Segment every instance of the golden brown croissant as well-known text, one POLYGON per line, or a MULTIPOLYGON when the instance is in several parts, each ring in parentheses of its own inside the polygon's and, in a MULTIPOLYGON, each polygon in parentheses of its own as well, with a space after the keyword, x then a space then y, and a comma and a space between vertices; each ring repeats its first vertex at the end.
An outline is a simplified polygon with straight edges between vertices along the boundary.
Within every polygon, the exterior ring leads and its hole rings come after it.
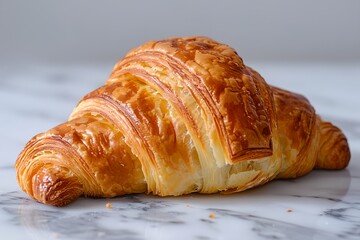
POLYGON ((106 84, 82 98, 67 122, 32 138, 19 156, 16 163, 17 179, 21 188, 33 198, 43 203, 58 206, 66 205, 81 196, 111 197, 124 194, 145 192, 163 196, 193 193, 237 192, 263 184, 275 178, 294 178, 309 173, 313 168, 332 169, 341 169, 347 166, 350 156, 347 140, 341 131, 330 123, 322 121, 308 101, 302 96, 268 85, 258 73, 245 65, 242 60, 232 48, 205 37, 191 37, 149 42, 129 52, 125 58, 116 64, 106 84))

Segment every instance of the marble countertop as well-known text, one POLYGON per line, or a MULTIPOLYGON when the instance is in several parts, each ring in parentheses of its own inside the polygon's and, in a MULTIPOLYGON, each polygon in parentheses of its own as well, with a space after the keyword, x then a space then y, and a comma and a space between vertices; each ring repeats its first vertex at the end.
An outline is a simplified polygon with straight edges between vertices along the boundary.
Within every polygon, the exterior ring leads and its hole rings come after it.
POLYGON ((30 137, 65 121, 81 96, 104 83, 113 64, 93 65, 72 65, 64 66, 37 64, 22 66, 0 66, 0 150, 1 154, 0 169, 0 227, 1 239, 179 239, 285 239, 360 239, 360 62, 344 64, 326 63, 298 64, 254 63, 249 65, 258 70, 269 83, 301 93, 308 97, 320 115, 338 125, 347 135, 353 157, 347 169, 340 171, 314 171, 303 177, 292 180, 277 180, 258 188, 231 195, 206 195, 192 194, 187 196, 163 198, 139 194, 109 199, 81 199, 65 208, 57 208, 43 205, 30 199, 19 189, 15 178, 14 163, 18 154, 30 137), (112 208, 106 208, 106 203, 111 203, 112 208))

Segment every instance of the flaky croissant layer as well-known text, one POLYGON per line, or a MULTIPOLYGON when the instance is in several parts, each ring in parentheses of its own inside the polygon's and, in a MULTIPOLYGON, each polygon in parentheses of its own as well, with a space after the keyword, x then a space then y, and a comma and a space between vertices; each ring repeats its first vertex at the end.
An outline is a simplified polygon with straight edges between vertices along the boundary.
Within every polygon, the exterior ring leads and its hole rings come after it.
POLYGON ((32 138, 18 157, 16 164, 17 179, 20 187, 34 199, 43 203, 58 206, 66 205, 81 196, 111 197, 125 194, 146 192, 162 196, 179 195, 195 192, 205 193, 226 192, 237 192, 263 184, 275 178, 292 178, 304 175, 315 168, 330 169, 341 169, 346 167, 350 159, 350 151, 344 134, 330 123, 322 121, 305 97, 268 85, 258 73, 245 65, 242 60, 232 48, 205 37, 186 37, 149 42, 131 51, 116 64, 106 84, 83 97, 75 108, 68 121, 32 138))

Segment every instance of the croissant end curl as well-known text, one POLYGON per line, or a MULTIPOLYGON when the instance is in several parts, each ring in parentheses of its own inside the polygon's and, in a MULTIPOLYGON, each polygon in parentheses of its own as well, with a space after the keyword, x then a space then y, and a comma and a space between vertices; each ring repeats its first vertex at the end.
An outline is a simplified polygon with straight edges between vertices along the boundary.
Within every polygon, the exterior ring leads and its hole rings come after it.
POLYGON ((350 159, 350 153, 346 137, 337 127, 321 119, 305 97, 268 85, 258 73, 246 65, 232 48, 205 37, 175 38, 149 42, 129 52, 114 68, 105 85, 83 97, 72 113, 68 121, 44 133, 38 134, 29 141, 16 161, 16 174, 19 185, 33 199, 49 205, 63 206, 82 196, 101 197, 112 197, 125 194, 146 192, 161 196, 180 195, 191 193, 239 192, 265 183, 277 178, 293 178, 305 175, 313 169, 341 169, 346 167, 350 159))

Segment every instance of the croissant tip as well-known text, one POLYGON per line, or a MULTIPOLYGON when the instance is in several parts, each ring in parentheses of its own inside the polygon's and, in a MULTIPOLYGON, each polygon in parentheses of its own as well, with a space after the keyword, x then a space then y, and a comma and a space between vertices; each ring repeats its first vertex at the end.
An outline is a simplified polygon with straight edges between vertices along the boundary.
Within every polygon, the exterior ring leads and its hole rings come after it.
POLYGON ((321 139, 319 155, 316 163, 315 168, 320 169, 336 170, 340 170, 346 168, 349 163, 351 158, 351 154, 347 139, 343 133, 339 128, 328 122, 321 122, 321 139))
POLYGON ((49 169, 43 169, 39 171, 36 175, 34 175, 32 184, 33 196, 34 199, 45 204, 61 207, 69 204, 75 200, 82 195, 82 186, 78 179, 70 174, 63 171, 59 171, 58 169, 51 168, 49 169))

